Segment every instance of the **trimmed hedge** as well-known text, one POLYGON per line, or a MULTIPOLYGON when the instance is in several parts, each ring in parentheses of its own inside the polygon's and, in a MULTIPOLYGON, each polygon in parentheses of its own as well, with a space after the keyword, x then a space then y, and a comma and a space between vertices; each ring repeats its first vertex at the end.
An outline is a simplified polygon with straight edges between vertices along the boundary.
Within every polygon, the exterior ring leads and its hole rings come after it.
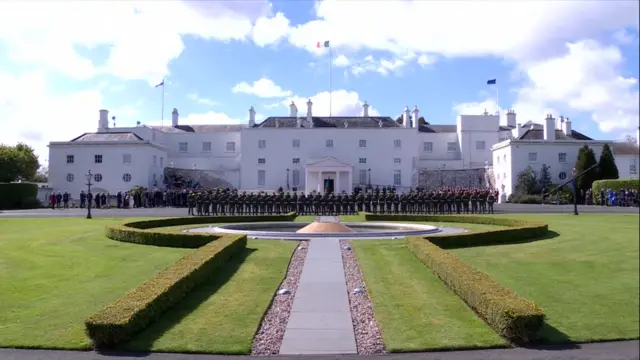
POLYGON ((0 210, 28 209, 37 208, 41 206, 40 202, 37 198, 38 188, 37 184, 27 183, 0 183, 0 210))
POLYGON ((450 234, 434 237, 430 237, 429 241, 444 249, 449 249, 478 246, 483 246, 516 243, 545 236, 548 232, 548 225, 544 223, 505 218, 497 218, 489 216, 449 215, 399 215, 371 214, 365 213, 365 219, 368 221, 403 221, 410 222, 414 221, 427 222, 437 222, 468 223, 489 225, 504 226, 504 229, 471 231, 460 233, 450 234))
POLYGON ((538 339, 539 333, 543 326, 545 317, 543 310, 532 301, 521 297, 513 291, 500 285, 487 274, 465 263, 455 255, 420 237, 409 237, 407 241, 408 248, 414 253, 416 257, 428 267, 455 293, 491 327, 499 334, 513 343, 520 344, 531 343, 538 339))
POLYGON ((154 228, 186 225, 243 222, 278 221, 293 221, 296 217, 296 213, 291 213, 284 215, 233 216, 191 217, 167 218, 129 222, 118 225, 111 225, 106 227, 105 234, 109 239, 126 242, 165 247, 194 248, 198 248, 220 237, 220 234, 193 233, 195 232, 176 232, 157 230, 153 230, 154 228))
POLYGON ((622 189, 633 190, 631 189, 640 190, 640 179, 617 179, 613 180, 600 180, 594 181, 592 185, 593 195, 593 199, 594 203, 599 203, 600 191, 603 190, 606 192, 609 189, 619 192, 622 189))
POLYGON ((190 291, 209 277, 232 257, 246 249, 247 239, 245 235, 226 235, 210 243, 187 255, 173 265, 159 273, 153 278, 145 282, 122 297, 93 315, 85 321, 85 331, 96 349, 111 349, 117 345, 130 340, 135 335, 146 328, 155 321, 165 312, 187 295, 190 291))

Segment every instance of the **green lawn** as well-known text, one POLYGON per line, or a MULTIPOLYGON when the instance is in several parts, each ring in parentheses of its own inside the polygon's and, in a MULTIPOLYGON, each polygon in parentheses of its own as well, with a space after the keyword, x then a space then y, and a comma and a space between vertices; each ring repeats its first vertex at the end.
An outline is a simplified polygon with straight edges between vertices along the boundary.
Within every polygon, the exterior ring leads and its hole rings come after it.
POLYGON ((457 348, 491 347, 506 346, 506 342, 497 335, 481 320, 407 249, 404 243, 396 240, 378 241, 360 240, 351 242, 363 274, 387 350, 391 352, 401 352, 457 348))
POLYGON ((224 269, 207 283, 197 288, 184 300, 131 342, 124 347, 128 350, 148 350, 168 352, 188 352, 230 354, 250 354, 253 338, 274 294, 285 275, 293 251, 298 242, 288 241, 260 240, 248 240, 248 250, 243 256, 226 265, 224 269))
POLYGON ((489 274, 502 284, 533 300, 543 308, 548 316, 547 322, 550 326, 542 332, 547 342, 582 342, 631 338, 639 338, 639 237, 640 216, 615 214, 607 215, 596 214, 566 215, 502 215, 508 217, 543 221, 549 224, 549 229, 559 234, 556 238, 523 244, 471 248, 452 250, 461 258, 489 274))
POLYGON ((121 221, 125 219, 0 219, 0 347, 27 347, 85 349, 89 347, 90 341, 84 334, 84 320, 105 305, 114 300, 193 250, 144 246, 111 241, 103 236, 105 224, 121 221))

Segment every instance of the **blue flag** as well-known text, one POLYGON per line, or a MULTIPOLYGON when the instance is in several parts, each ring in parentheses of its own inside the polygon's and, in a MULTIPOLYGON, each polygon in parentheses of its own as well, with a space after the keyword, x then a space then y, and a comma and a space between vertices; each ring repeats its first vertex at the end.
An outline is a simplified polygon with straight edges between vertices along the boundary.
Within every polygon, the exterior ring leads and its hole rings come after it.
POLYGON ((496 83, 496 79, 492 79, 487 81, 487 85, 495 85, 496 83))
POLYGON ((164 86, 164 80, 163 78, 162 82, 155 86, 156 88, 162 86, 164 86))

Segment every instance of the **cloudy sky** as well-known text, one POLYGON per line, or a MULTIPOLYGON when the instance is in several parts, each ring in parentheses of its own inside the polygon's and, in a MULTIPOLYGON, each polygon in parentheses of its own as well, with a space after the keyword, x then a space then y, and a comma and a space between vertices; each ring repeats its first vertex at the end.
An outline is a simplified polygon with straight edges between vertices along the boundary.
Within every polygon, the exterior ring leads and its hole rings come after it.
POLYGON ((443 124, 455 123, 455 115, 496 111, 496 89, 501 109, 515 108, 520 120, 540 121, 547 112, 571 117, 575 128, 599 139, 616 139, 638 128, 638 75, 638 1, 609 0, 605 1, 426 1, 343 0, 303 1, 226 0, 222 1, 29 1, 0 1, 0 143, 12 144, 22 141, 34 146, 42 159, 46 159, 48 141, 64 141, 97 128, 98 109, 109 109, 118 126, 161 122, 162 89, 154 86, 165 79, 165 124, 173 108, 178 108, 183 124, 247 122, 249 106, 254 106, 260 117, 289 114, 287 105, 293 100, 303 112, 307 97, 314 102, 314 115, 329 115, 330 88, 333 115, 358 115, 365 100, 371 105, 371 112, 397 117, 405 106, 418 106, 428 122, 443 124), (331 50, 317 47, 318 42, 330 41, 331 50), (496 78, 497 87, 486 86, 487 80, 496 78))

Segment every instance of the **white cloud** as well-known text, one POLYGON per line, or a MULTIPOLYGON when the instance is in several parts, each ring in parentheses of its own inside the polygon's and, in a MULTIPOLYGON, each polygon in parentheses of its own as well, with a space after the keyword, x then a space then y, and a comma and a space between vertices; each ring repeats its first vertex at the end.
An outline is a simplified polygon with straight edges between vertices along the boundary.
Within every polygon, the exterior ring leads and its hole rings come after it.
POLYGON ((235 93, 242 93, 254 95, 263 98, 273 98, 291 96, 292 92, 291 91, 282 89, 281 87, 275 84, 272 80, 264 77, 256 81, 251 84, 244 82, 239 83, 233 87, 232 91, 235 93))
POLYGON ((193 101, 199 104, 209 106, 215 106, 219 104, 215 101, 207 98, 203 98, 201 97, 196 93, 192 93, 187 95, 188 98, 193 101))
POLYGON ((406 61, 400 58, 390 59, 376 59, 371 55, 365 57, 362 61, 355 63, 350 67, 351 72, 355 75, 360 75, 369 72, 375 72, 384 76, 388 75, 391 73, 398 73, 407 63, 406 61))
POLYGON ((269 18, 263 17, 257 20, 252 30, 252 38, 255 44, 262 47, 279 42, 284 38, 286 38, 289 32, 289 20, 282 13, 278 13, 273 17, 269 18))
POLYGON ((613 34, 613 40, 617 43, 621 45, 628 45, 638 41, 638 37, 637 30, 636 32, 632 32, 626 29, 620 29, 613 34))
MULTIPOLYGON (((294 96, 282 101, 281 104, 288 109, 289 105, 294 102, 298 109, 299 116, 306 116, 307 108, 306 104, 309 99, 313 102, 312 110, 313 116, 329 116, 330 112, 334 116, 362 116, 362 106, 364 102, 356 91, 339 90, 330 92, 321 92, 310 97, 294 96)), ((369 107, 369 116, 380 116, 379 112, 372 106, 369 107)))
POLYGON ((481 115, 486 111, 491 114, 494 114, 497 110, 496 100, 490 99, 480 102, 469 102, 457 104, 453 105, 453 110, 456 115, 481 115))
POLYGON ((344 55, 341 54, 336 57, 333 63, 335 66, 340 67, 345 67, 349 65, 350 63, 349 59, 344 55))
POLYGON ((436 58, 434 56, 430 56, 425 54, 421 54, 417 61, 419 63, 418 64, 424 67, 428 65, 430 65, 436 62, 436 58))

